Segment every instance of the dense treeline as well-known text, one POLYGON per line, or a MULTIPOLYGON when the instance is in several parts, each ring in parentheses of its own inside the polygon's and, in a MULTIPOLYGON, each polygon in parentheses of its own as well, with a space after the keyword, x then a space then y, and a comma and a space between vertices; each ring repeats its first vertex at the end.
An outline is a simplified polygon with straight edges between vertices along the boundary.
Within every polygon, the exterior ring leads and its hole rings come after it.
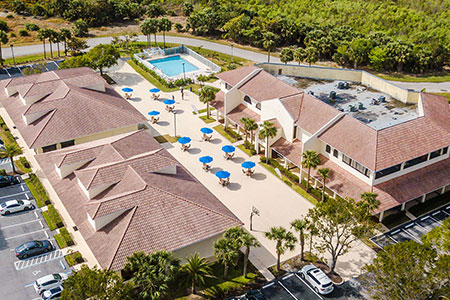
POLYGON ((83 20, 88 26, 106 25, 114 21, 131 20, 144 17, 156 18, 166 14, 175 15, 174 10, 187 16, 187 25, 175 24, 177 31, 189 31, 196 35, 203 35, 223 37, 241 43, 263 48, 269 51, 283 47, 292 47, 295 60, 312 63, 318 60, 332 60, 343 66, 358 67, 367 66, 380 71, 401 71, 417 73, 439 70, 450 60, 450 0, 371 0, 276 0, 208 0, 194 1, 168 0, 164 1, 148 0, 58 0, 36 1, 11 0, 4 3, 17 13, 30 14, 47 17, 52 16, 59 16, 71 21, 83 20))

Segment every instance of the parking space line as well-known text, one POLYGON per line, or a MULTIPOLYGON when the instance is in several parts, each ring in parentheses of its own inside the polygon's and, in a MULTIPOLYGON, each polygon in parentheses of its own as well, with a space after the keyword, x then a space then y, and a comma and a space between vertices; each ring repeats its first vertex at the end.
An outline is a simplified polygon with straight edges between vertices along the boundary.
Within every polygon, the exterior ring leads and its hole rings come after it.
POLYGON ((275 284, 273 283, 275 282, 272 282, 270 283, 265 286, 263 286, 263 289, 267 288, 275 284))
POLYGON ((19 195, 21 195, 29 193, 28 191, 23 191, 25 192, 15 193, 17 194, 12 194, 5 196, 0 197, 0 199, 7 198, 19 195))
POLYGON ((35 257, 24 260, 22 260, 14 262, 14 267, 15 265, 16 270, 20 270, 37 265, 63 257, 62 251, 59 249, 55 250, 55 251, 35 257))
POLYGON ((29 221, 16 224, 8 225, 9 226, 0 227, 0 230, 2 230, 13 227, 27 224, 32 223, 38 221, 40 222, 40 220, 33 220, 29 221))
POLYGON ((296 274, 295 275, 296 277, 300 279, 303 283, 311 289, 318 298, 323 300, 323 298, 312 288, 311 287, 306 281, 296 274))
POLYGON ((24 236, 40 232, 47 230, 45 229, 41 229, 36 231, 35 231, 22 234, 6 238, 4 239, 7 240, 8 240, 24 236))
POLYGON ((294 299, 299 300, 296 296, 295 298, 295 295, 291 293, 289 289, 288 289, 283 285, 281 281, 277 282, 291 295, 294 299))
POLYGON ((22 184, 21 187, 22 191, 26 191, 25 190, 22 184))
POLYGON ((42 222, 41 221, 40 219, 39 222, 40 226, 41 224, 41 228, 44 228, 44 226, 42 222))
POLYGON ((34 211, 34 213, 36 217, 36 218, 40 218, 39 217, 36 211, 34 211))
POLYGON ((27 192, 25 195, 28 201, 30 198, 29 196, 27 192))

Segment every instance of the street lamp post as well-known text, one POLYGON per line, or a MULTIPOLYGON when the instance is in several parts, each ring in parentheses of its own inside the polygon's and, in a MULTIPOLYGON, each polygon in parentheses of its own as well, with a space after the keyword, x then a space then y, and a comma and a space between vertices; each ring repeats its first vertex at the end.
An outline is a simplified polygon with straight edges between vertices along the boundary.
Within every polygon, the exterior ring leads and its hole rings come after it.
POLYGON ((186 63, 182 62, 183 72, 184 81, 186 81, 185 70, 185 64, 186 63))
POLYGON ((11 49, 12 57, 13 59, 14 67, 16 67, 15 56, 14 55, 13 44, 10 45, 11 49))
POLYGON ((176 111, 173 111, 174 121, 174 136, 176 139, 177 134, 176 129, 176 111))
POLYGON ((256 207, 252 206, 252 210, 250 216, 250 231, 254 230, 253 229, 252 222, 254 214, 255 215, 259 216, 260 214, 259 210, 256 207))

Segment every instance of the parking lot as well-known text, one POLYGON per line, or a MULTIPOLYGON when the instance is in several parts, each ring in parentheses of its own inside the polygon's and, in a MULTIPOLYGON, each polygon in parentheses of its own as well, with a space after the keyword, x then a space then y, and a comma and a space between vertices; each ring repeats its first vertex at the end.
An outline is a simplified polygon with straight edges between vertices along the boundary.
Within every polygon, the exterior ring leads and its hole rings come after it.
POLYGON ((21 184, 0 188, 0 203, 16 199, 30 199, 37 208, 33 210, 16 213, 6 216, 0 216, 0 279, 1 299, 22 300, 40 299, 34 290, 32 284, 38 278, 52 273, 63 272, 70 272, 65 260, 43 218, 40 210, 36 205, 35 201, 31 197, 26 185, 22 182, 21 184), (14 253, 14 249, 21 244, 33 240, 42 240, 47 238, 56 249, 48 253, 23 260, 16 258, 14 253))
POLYGON ((442 221, 450 217, 450 205, 446 206, 436 210, 416 219, 416 220, 408 222, 400 226, 378 236, 371 238, 371 241, 379 247, 383 249, 384 247, 400 242, 410 240, 421 242, 421 237, 434 228, 440 226, 442 223, 442 221))

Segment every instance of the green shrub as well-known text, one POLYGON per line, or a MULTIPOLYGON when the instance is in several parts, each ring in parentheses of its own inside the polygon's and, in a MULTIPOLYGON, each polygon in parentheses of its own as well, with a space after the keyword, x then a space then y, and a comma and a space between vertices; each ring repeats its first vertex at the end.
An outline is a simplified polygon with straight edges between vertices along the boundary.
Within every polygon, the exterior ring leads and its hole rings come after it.
POLYGON ((0 176, 6 176, 7 174, 5 169, 1 169, 0 172, 0 176))
POLYGON ((33 23, 26 23, 25 26, 26 29, 30 31, 37 31, 41 28, 39 26, 33 23))
POLYGON ((64 240, 61 234, 58 234, 54 235, 54 237, 59 247, 62 249, 66 247, 67 247, 67 245, 64 240))
POLYGON ((5 17, 8 19, 13 19, 14 17, 14 15, 10 14, 9 14, 5 17))
POLYGON ((25 29, 20 29, 19 32, 19 36, 29 36, 29 34, 27 30, 25 29))
POLYGON ((64 226, 63 222, 58 212, 51 203, 50 205, 47 206, 49 215, 57 227, 58 228, 60 228, 64 226))
MULTIPOLYGON (((299 177, 291 172, 286 168, 280 164, 274 159, 273 158, 269 158, 268 160, 269 164, 273 166, 274 168, 278 168, 280 171, 280 172, 293 181, 297 183, 299 182, 299 177)), ((266 163, 266 157, 262 157, 260 158, 261 162, 266 163)))
POLYGON ((13 32, 10 33, 10 38, 13 38, 18 36, 13 32))
POLYGON ((184 32, 183 25, 180 23, 176 23, 175 22, 174 27, 177 32, 184 32))
POLYGON ((69 266, 73 266, 80 263, 84 262, 84 260, 80 253, 78 252, 73 252, 75 253, 71 253, 65 256, 66 262, 67 262, 69 266))
POLYGON ((43 211, 42 214, 50 230, 52 231, 56 229, 56 226, 51 217, 49 216, 48 211, 43 211))
POLYGON ((242 140, 242 137, 236 132, 230 128, 228 127, 227 126, 224 130, 231 136, 237 140, 242 140))
POLYGON ((88 25, 85 20, 79 19, 74 22, 73 33, 76 37, 83 37, 87 36, 88 32, 88 25))
POLYGON ((29 168, 31 167, 29 163, 26 158, 22 156, 22 157, 19 158, 19 159, 21 163, 25 168, 29 168))
POLYGON ((74 245, 73 239, 72 238, 70 234, 66 228, 64 227, 59 230, 60 235, 62 236, 64 240, 68 247, 74 245))
POLYGON ((155 72, 146 67, 145 65, 136 60, 137 59, 133 56, 132 55, 131 59, 133 62, 146 72, 148 73, 166 87, 170 88, 174 88, 175 86, 176 85, 172 82, 168 82, 161 77, 155 72))
POLYGON ((0 20, 0 30, 7 32, 9 29, 8 25, 7 25, 6 21, 2 20, 0 20))
POLYGON ((251 155, 256 155, 257 152, 256 151, 254 147, 249 141, 245 141, 244 144, 246 149, 248 149, 250 151, 251 155))

